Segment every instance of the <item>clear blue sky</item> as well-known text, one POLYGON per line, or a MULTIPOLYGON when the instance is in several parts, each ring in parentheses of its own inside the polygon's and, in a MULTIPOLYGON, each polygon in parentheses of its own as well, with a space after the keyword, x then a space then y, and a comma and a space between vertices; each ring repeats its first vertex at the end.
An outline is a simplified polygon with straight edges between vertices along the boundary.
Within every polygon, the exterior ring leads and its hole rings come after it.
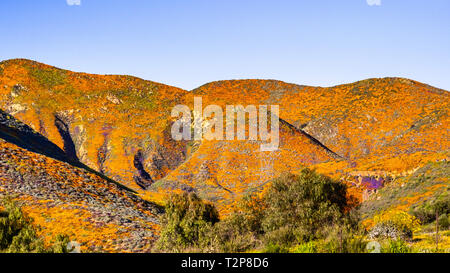
POLYGON ((68 5, 67 0, 0 0, 0 59, 27 58, 76 71, 104 74, 127 74, 188 89, 192 89, 210 81, 226 79, 252 78, 275 79, 301 84, 327 86, 350 82, 372 77, 396 76, 409 78, 450 90, 450 0, 381 0, 381 5, 368 5, 367 0, 272 0, 147 0, 81 0, 81 5, 68 5))

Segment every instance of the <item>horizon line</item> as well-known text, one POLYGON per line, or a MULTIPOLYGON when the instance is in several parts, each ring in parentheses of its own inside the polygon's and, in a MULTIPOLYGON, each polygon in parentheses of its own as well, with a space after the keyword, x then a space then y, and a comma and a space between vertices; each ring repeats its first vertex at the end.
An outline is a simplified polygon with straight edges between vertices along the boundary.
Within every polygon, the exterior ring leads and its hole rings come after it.
POLYGON ((405 80, 429 86, 435 89, 442 90, 440 91, 450 92, 450 90, 434 86, 434 85, 408 78, 395 76, 375 77, 367 78, 359 80, 352 82, 346 82, 338 84, 328 86, 312 85, 307 85, 280 80, 272 78, 243 78, 227 79, 215 80, 207 82, 192 89, 187 89, 177 86, 157 81, 147 79, 137 76, 126 74, 104 74, 92 73, 84 71, 76 71, 64 68, 59 67, 39 61, 31 59, 25 58, 12 58, 10 59, 0 60, 0 64, 8 62, 19 61, 23 61, 35 63, 42 65, 51 67, 57 69, 79 74, 85 74, 99 76, 116 76, 133 77, 142 80, 156 83, 183 90, 189 92, 193 91, 207 85, 220 82, 235 81, 248 81, 252 80, 273 81, 282 82, 287 84, 294 85, 301 87, 326 88, 334 88, 347 85, 354 84, 365 81, 374 80, 386 80, 390 79, 399 80, 405 80))

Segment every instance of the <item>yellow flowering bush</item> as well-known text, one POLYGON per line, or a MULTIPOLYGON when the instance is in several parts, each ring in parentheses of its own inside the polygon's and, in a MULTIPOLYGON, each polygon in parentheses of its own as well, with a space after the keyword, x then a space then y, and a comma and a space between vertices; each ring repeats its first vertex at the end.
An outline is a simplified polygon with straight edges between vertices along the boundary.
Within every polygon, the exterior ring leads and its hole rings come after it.
POLYGON ((411 215, 406 212, 398 210, 389 210, 379 214, 374 217, 373 222, 373 227, 371 228, 369 236, 372 237, 393 237, 391 238, 406 237, 411 238, 414 232, 418 232, 420 229, 420 221, 415 217, 411 215))

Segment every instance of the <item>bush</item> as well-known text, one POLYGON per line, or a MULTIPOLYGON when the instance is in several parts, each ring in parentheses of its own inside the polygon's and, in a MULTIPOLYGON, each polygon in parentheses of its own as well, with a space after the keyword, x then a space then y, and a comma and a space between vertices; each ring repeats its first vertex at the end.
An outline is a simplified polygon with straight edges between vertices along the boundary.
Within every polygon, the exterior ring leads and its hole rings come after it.
MULTIPOLYGON (((358 219, 345 212, 347 205, 347 189, 344 184, 305 168, 297 175, 287 174, 273 180, 267 190, 262 196, 255 194, 246 197, 241 200, 235 210, 225 219, 219 222, 218 214, 213 205, 204 202, 194 194, 172 195, 166 205, 166 212, 162 219, 162 229, 160 238, 156 244, 155 250, 175 252, 192 251, 243 252, 250 250, 259 249, 265 252, 287 252, 294 245, 303 245, 314 240, 322 240, 321 251, 344 252, 362 252, 365 246, 358 223, 358 219)), ((303 247, 298 249, 303 252, 303 247)))
POLYGON ((263 252, 266 253, 288 253, 289 251, 289 249, 284 246, 281 246, 277 244, 267 243, 269 244, 266 244, 264 249, 263 252))
POLYGON ((218 213, 213 204, 203 202, 195 193, 171 194, 166 206, 166 211, 162 218, 162 230, 161 235, 156 245, 157 250, 176 252, 180 252, 189 249, 206 249, 212 242, 212 233, 211 229, 214 224, 219 221, 218 213))
POLYGON ((241 201, 235 211, 226 219, 215 226, 217 238, 216 250, 227 252, 240 252, 260 247, 266 252, 285 252, 294 245, 301 244, 319 238, 326 238, 331 227, 345 225, 351 223, 352 228, 356 228, 358 221, 344 214, 347 205, 346 194, 346 185, 304 168, 299 175, 286 174, 272 181, 269 187, 262 197, 256 195, 248 196, 241 201))
POLYGON ((369 234, 369 238, 374 239, 374 238, 391 239, 397 240, 398 239, 402 239, 404 240, 413 238, 413 233, 420 229, 420 221, 415 217, 403 211, 395 210, 391 210, 379 214, 374 217, 374 227, 370 230, 369 234))
POLYGON ((325 238, 319 250, 320 252, 329 253, 365 253, 366 249, 367 243, 364 236, 364 230, 357 223, 356 219, 345 217, 343 222, 337 225, 330 227, 325 238))
POLYGON ((297 253, 317 253, 318 251, 317 244, 313 241, 309 241, 311 242, 304 243, 299 245, 292 249, 292 252, 297 253))
POLYGON ((436 211, 439 215, 450 214, 450 195, 446 194, 448 195, 441 196, 417 207, 412 210, 412 214, 419 219, 422 224, 426 224, 434 222, 436 219, 436 211))
POLYGON ((57 236, 56 241, 51 247, 45 247, 42 238, 39 237, 33 223, 32 219, 23 213, 20 207, 10 198, 5 198, 2 203, 4 210, 0 214, 0 252, 21 253, 28 253, 32 252, 37 253, 67 253, 67 249, 66 247, 69 240, 67 236, 63 236, 61 235, 57 236))
POLYGON ((247 214, 243 211, 232 214, 224 220, 214 225, 213 233, 215 237, 213 241, 215 251, 224 252, 243 252, 249 249, 252 249, 256 247, 260 241, 257 232, 254 231, 252 224, 254 224, 252 217, 247 214))
POLYGON ((425 224, 432 223, 435 219, 435 213, 432 209, 428 207, 421 206, 412 210, 411 213, 414 216, 423 224, 425 224))
POLYGON ((297 175, 288 174, 274 180, 267 192, 263 197, 266 207, 262 221, 262 226, 265 233, 267 242, 277 244, 291 244, 297 242, 305 242, 319 238, 325 227, 337 224, 343 215, 347 203, 346 194, 347 187, 342 183, 317 173, 308 169, 304 169, 297 175))
POLYGON ((398 239, 396 240, 389 240, 387 244, 382 246, 381 251, 383 253, 410 253, 412 252, 412 248, 409 247, 404 240, 398 239))
POLYGON ((439 223, 440 228, 445 229, 449 229, 450 225, 449 216, 446 214, 444 214, 440 216, 438 220, 438 225, 439 223))

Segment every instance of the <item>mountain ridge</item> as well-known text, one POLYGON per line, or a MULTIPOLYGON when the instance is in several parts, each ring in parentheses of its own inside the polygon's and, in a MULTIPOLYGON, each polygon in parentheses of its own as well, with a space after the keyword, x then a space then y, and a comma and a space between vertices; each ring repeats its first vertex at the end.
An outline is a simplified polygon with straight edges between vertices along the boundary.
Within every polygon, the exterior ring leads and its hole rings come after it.
MULTIPOLYGON (((397 179, 406 184, 420 180, 406 178, 431 162, 441 162, 438 169, 446 170, 450 146, 449 129, 450 125, 448 91, 403 78, 374 78, 326 88, 292 84, 275 80, 232 80, 211 82, 190 91, 126 75, 105 75, 78 73, 23 59, 0 61, 0 155, 0 195, 13 195, 43 229, 43 236, 47 238, 62 231, 83 243, 83 250, 96 251, 96 244, 105 252, 146 252, 158 236, 160 225, 158 218, 169 193, 194 192, 216 205, 222 217, 226 217, 240 199, 251 192, 262 192, 269 186, 267 182, 285 173, 297 173, 306 167, 340 180, 349 187, 349 199, 356 197, 354 205, 380 199, 381 205, 390 196, 378 192, 368 181, 375 181, 376 186, 401 187, 391 183, 397 179), (195 96, 202 96, 203 105, 279 105, 280 141, 278 151, 260 151, 261 140, 206 140, 174 141, 171 136, 171 128, 176 118, 171 116, 171 108, 180 103, 191 107, 195 96)), ((431 192, 439 195, 439 188, 431 192)), ((437 177, 446 173, 439 171, 437 177)), ((448 185, 448 178, 442 185, 448 185)))
POLYGON ((411 80, 400 78, 367 79, 353 83, 324 88, 292 84, 276 80, 232 80, 211 82, 189 91, 129 76, 110 75, 106 76, 73 72, 25 59, 14 59, 0 62, 0 106, 41 133, 62 149, 72 148, 70 153, 89 167, 135 189, 144 188, 164 177, 186 160, 189 143, 172 141, 170 137, 170 108, 180 103, 192 106, 194 95, 202 95, 205 104, 233 105, 240 104, 280 104, 280 118, 312 137, 335 153, 349 160, 377 154, 392 154, 425 150, 438 150, 447 146, 446 142, 439 143, 431 140, 430 132, 442 134, 449 122, 446 110, 448 106, 448 92, 411 80), (400 122, 400 127, 394 124, 400 122))
POLYGON ((43 62, 25 58, 14 58, 10 59, 0 60, 0 65, 3 64, 18 62, 27 62, 31 64, 36 64, 44 66, 51 68, 74 73, 79 74, 83 74, 97 76, 108 76, 131 77, 140 80, 156 83, 164 85, 191 92, 206 86, 218 83, 232 81, 243 81, 260 80, 270 82, 276 82, 294 85, 301 87, 331 88, 336 87, 340 87, 348 85, 356 84, 367 81, 376 80, 391 80, 408 81, 412 83, 423 85, 430 87, 430 88, 438 90, 438 92, 450 92, 450 91, 443 88, 436 87, 432 84, 429 84, 414 80, 409 78, 396 76, 372 77, 356 81, 330 85, 329 86, 315 85, 308 85, 297 83, 284 81, 271 78, 239 78, 235 79, 219 80, 208 82, 192 89, 187 89, 168 84, 166 84, 143 78, 127 74, 103 74, 91 73, 83 71, 76 71, 62 68, 55 66, 50 65, 43 62))

